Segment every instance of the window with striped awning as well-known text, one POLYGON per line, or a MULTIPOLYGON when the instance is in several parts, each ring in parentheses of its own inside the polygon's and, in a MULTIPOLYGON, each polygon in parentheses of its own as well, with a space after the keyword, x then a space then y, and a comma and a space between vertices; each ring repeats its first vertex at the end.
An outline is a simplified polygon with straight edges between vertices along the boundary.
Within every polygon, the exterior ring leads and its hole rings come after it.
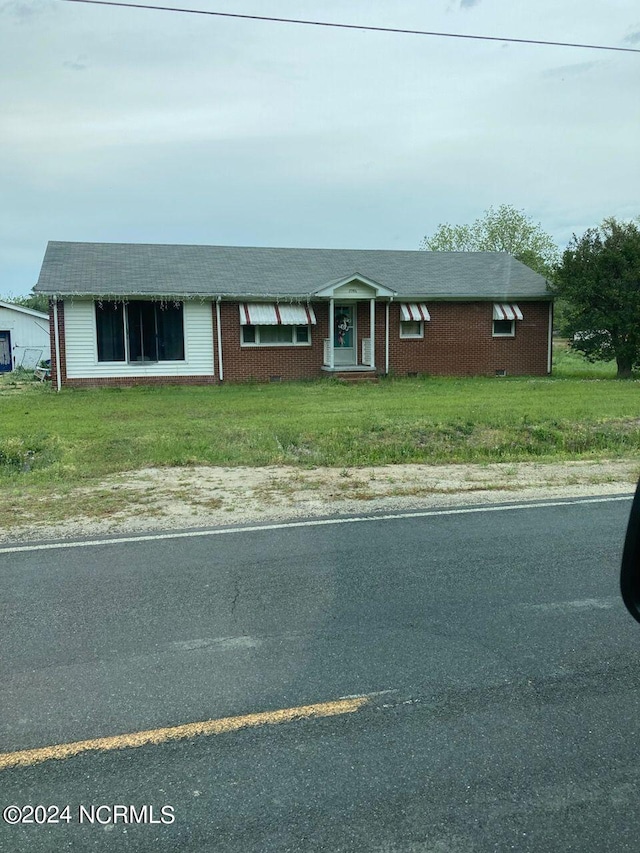
POLYGON ((422 321, 430 321, 430 315, 425 304, 423 303, 405 303, 400 305, 401 317, 401 322, 422 321))
POLYGON ((493 306, 493 320, 522 320, 523 318, 522 312, 517 304, 495 303, 493 306))
POLYGON ((253 325, 257 326, 272 325, 304 326, 311 325, 316 325, 316 318, 313 308, 309 305, 301 305, 269 303, 240 303, 239 308, 241 325, 253 325))

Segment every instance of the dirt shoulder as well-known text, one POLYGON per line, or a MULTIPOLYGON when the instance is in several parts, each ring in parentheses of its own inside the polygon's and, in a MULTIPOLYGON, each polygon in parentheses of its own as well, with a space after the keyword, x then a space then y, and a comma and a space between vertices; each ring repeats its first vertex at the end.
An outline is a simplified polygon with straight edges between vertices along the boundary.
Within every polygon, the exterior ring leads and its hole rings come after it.
POLYGON ((78 488, 29 500, 17 493, 13 498, 15 505, 0 528, 0 542, 195 528, 337 514, 355 514, 462 505, 611 494, 631 494, 640 474, 640 460, 567 462, 559 464, 523 463, 433 466, 425 465, 402 465, 343 469, 322 468, 306 469, 291 467, 239 468, 206 467, 147 469, 111 477, 92 487, 78 488))

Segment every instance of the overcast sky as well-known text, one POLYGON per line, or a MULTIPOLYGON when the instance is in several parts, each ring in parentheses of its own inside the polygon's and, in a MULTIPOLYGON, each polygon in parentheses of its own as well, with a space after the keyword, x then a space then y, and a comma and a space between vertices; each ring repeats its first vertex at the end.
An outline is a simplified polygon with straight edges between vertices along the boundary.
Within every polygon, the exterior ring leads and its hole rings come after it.
MULTIPOLYGON (((211 244, 338 248, 413 249, 442 222, 469 223, 491 205, 510 204, 530 214, 564 248, 570 237, 612 215, 625 220, 640 215, 640 54, 341 30, 72 3, 61 0, 0 0, 0 126, 2 203, 0 207, 0 295, 25 295, 36 281, 47 240, 211 244)), ((588 43, 640 48, 639 0, 320 0, 171 0, 170 6, 427 30, 588 43)))

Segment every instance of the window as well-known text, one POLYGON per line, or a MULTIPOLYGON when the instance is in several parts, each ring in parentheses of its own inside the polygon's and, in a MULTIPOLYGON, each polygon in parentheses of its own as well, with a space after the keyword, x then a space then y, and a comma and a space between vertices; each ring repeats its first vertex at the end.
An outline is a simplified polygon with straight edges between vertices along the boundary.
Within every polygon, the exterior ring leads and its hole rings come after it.
POLYGON ((256 344, 256 326, 250 325, 246 325, 241 327, 242 335, 242 344, 256 344))
POLYGON ((129 362, 148 361, 169 361, 184 360, 183 307, 181 303, 133 301, 127 304, 127 318, 129 353, 129 362))
POLYGON ((241 345, 246 346, 309 346, 311 342, 311 326, 316 324, 315 312, 310 305, 265 303, 239 303, 241 331, 241 345))
POLYGON ((96 320, 98 355, 98 361, 122 361, 137 362, 180 361, 184 359, 183 303, 169 302, 131 301, 125 306, 121 303, 108 302, 104 303, 96 303, 96 320))
POLYGON ((424 321, 430 321, 431 317, 426 304, 422 303, 402 303, 400 306, 400 338, 405 339, 420 339, 424 337, 424 321))
POLYGON ((269 325, 242 325, 242 345, 247 346, 292 346, 311 345, 309 326, 269 325))
POLYGON ((157 354, 159 361, 181 361, 185 359, 184 342, 183 303, 172 303, 156 303, 157 354))
POLYGON ((507 336, 511 337, 515 336, 515 320, 497 319, 493 319, 493 336, 507 336))
POLYGON ((424 321, 419 320, 400 321, 400 338, 407 339, 420 339, 424 337, 424 321))
POLYGON ((493 337, 515 337, 515 321, 523 319, 523 315, 518 305, 514 304, 498 303, 493 304, 493 337))
POLYGON ((96 307, 96 325, 98 362, 117 362, 126 360, 125 353, 124 322, 123 304, 114 302, 97 302, 96 307))
POLYGON ((155 312, 153 303, 143 302, 134 302, 127 305, 127 321, 128 331, 129 361, 157 361, 157 336, 155 312))

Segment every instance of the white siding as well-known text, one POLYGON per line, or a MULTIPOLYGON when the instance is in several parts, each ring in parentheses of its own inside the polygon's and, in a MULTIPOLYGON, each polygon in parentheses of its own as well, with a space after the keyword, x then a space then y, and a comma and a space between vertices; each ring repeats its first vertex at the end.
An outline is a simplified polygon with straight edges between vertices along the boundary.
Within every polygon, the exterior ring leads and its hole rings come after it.
POLYGON ((180 376, 201 376, 214 374, 214 346, 211 302, 184 302, 184 329, 185 361, 145 362, 98 362, 94 301, 76 300, 64 302, 64 310, 67 378, 129 377, 180 376))
POLYGON ((13 365, 15 367, 20 367, 24 358, 30 368, 34 367, 34 360, 48 359, 50 355, 49 330, 49 322, 47 317, 40 317, 18 311, 13 309, 0 306, 0 331, 10 331, 13 365), (25 353, 26 349, 35 351, 25 353), (37 353, 41 353, 36 358, 37 353))

